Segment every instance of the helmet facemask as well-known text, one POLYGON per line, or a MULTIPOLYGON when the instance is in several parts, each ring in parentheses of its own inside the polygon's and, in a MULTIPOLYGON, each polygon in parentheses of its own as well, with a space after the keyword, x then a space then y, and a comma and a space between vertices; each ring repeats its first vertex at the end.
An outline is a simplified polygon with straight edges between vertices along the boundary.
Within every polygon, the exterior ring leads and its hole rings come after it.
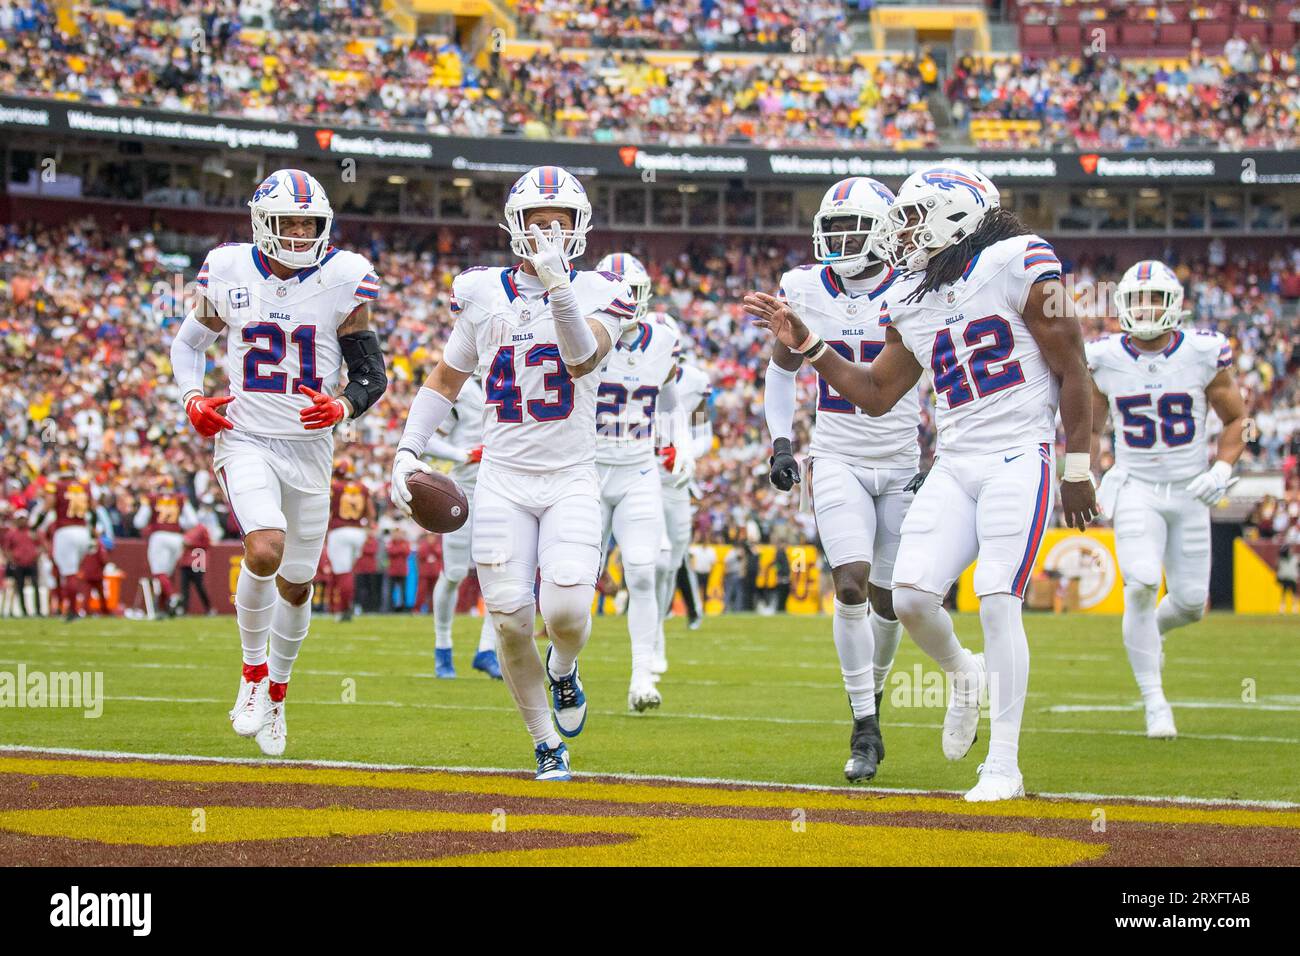
POLYGON ((837 210, 833 212, 820 212, 814 217, 813 240, 815 259, 829 266, 840 277, 853 277, 882 259, 880 247, 882 238, 889 226, 885 219, 869 213, 837 210))
POLYGON ((288 267, 297 269, 308 268, 319 265, 328 251, 330 230, 333 216, 332 212, 321 213, 309 211, 273 212, 262 206, 252 205, 252 216, 254 244, 268 257, 288 267), (282 220, 296 218, 310 218, 316 221, 316 231, 313 237, 305 238, 286 234, 282 229, 282 220), (293 246, 306 246, 295 250, 293 246))
POLYGON ((1182 308, 1183 292, 1181 288, 1142 286, 1126 287, 1122 285, 1116 292, 1116 307, 1121 328, 1127 334, 1140 340, 1151 340, 1175 329, 1181 322, 1183 315, 1182 308))
MULTIPOLYGON (((528 259, 535 255, 534 242, 526 223, 529 212, 539 209, 564 209, 572 215, 573 228, 561 229, 560 234, 563 244, 563 253, 566 260, 570 262, 582 256, 585 251, 591 216, 591 210, 553 200, 507 210, 506 223, 501 227, 508 231, 511 237, 511 250, 518 257, 528 259)), ((550 235, 550 220, 538 226, 545 234, 550 235)))

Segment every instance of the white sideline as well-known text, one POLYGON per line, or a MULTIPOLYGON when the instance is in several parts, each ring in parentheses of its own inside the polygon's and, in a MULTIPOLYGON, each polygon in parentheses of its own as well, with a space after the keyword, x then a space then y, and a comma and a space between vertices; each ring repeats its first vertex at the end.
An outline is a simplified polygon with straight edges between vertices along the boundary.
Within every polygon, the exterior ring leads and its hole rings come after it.
MULTIPOLYGON (((601 717, 653 720, 673 719, 724 722, 824 726, 833 722, 822 719, 688 713, 659 710, 653 717, 634 716, 623 710, 593 710, 589 712, 601 717)), ((453 711, 516 713, 513 707, 463 704, 442 704, 418 701, 360 700, 345 704, 340 700, 306 700, 298 698, 294 706, 337 706, 356 707, 360 706, 453 711)), ((1180 733, 1179 739, 1244 743, 1300 745, 1300 738, 1249 735, 1180 733)), ((1022 733, 1041 733, 1045 734, 1138 737, 1145 738, 1145 731, 1138 730, 1035 727, 1022 727, 1022 733)), ((104 701, 189 704, 221 704, 221 700, 210 698, 185 698, 126 695, 104 695, 104 701)), ((890 726, 912 729, 940 729, 942 723, 922 723, 890 720, 890 726)))
MULTIPOLYGON (((191 762, 242 765, 269 765, 376 771, 427 771, 484 774, 511 774, 530 773, 532 769, 516 768, 373 763, 335 760, 296 760, 154 753, 141 753, 33 746, 0 743, 0 753, 15 752, 79 757, 191 762)), ((604 772, 573 771, 575 777, 612 779, 631 782, 659 782, 677 784, 718 785, 819 792, 870 792, 905 795, 937 794, 957 797, 965 791, 909 788, 874 787, 785 783, 735 779, 604 772)), ((1032 797, 1078 801, 1103 800, 1181 804, 1214 808, 1300 809, 1300 803, 1262 800, 1218 800, 1181 796, 1124 795, 1081 792, 1034 792, 1032 797)))

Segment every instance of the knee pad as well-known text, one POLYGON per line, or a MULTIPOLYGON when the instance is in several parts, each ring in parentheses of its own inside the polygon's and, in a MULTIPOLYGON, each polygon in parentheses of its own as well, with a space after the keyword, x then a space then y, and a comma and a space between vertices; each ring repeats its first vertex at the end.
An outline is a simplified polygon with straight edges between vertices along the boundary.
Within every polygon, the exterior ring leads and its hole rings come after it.
POLYGON ((1202 619, 1205 612, 1205 603, 1208 598, 1208 592, 1205 588, 1185 587, 1176 589, 1168 594, 1166 599, 1172 606, 1177 618, 1179 626, 1194 623, 1202 619))
POLYGON ((912 622, 921 621, 940 607, 942 602, 939 595, 908 587, 898 587, 893 592, 893 609, 898 619, 911 631, 912 622))
POLYGON ((652 593, 655 586, 655 569, 653 565, 646 564, 644 565, 629 565, 624 567, 624 579, 630 593, 652 593))
POLYGON ((548 628, 563 636, 580 634, 589 624, 591 608, 594 595, 594 587, 590 585, 562 586, 555 583, 543 581, 540 592, 541 611, 548 628))
POLYGON ((533 638, 535 617, 535 607, 531 604, 509 612, 490 611, 492 623, 503 646, 517 644, 530 644, 533 638))
POLYGON ((1158 590, 1156 586, 1143 584, 1135 580, 1124 584, 1125 608, 1138 611, 1154 610, 1158 590))

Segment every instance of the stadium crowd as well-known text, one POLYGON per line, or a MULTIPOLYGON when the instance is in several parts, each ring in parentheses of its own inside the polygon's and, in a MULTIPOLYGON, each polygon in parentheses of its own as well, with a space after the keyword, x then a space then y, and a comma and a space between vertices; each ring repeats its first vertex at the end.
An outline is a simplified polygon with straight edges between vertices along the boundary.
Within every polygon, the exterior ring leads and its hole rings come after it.
POLYGON ((943 82, 925 49, 870 65, 843 58, 843 5, 834 2, 758 4, 731 0, 650 4, 642 0, 519 4, 520 19, 567 46, 581 41, 595 47, 584 60, 538 50, 528 57, 493 55, 489 69, 481 72, 455 44, 421 38, 407 45, 387 34, 376 4, 354 0, 280 3, 117 3, 117 18, 87 4, 70 9, 78 30, 65 33, 45 0, 3 0, 0 11, 0 93, 76 97, 90 102, 296 122, 318 122, 474 136, 510 134, 680 145, 735 143, 781 146, 889 149, 935 146, 939 140, 930 99, 947 100, 959 138, 973 120, 1024 120, 1032 122, 984 145, 1071 149, 1140 149, 1153 147, 1258 148, 1294 146, 1300 136, 1300 90, 1295 51, 1271 51, 1259 42, 1230 42, 1223 56, 1203 56, 1193 41, 1186 64, 1137 64, 1097 55, 1047 61, 962 58, 943 82), (699 48, 701 55, 682 63, 654 64, 641 52, 650 44, 699 48), (771 56, 725 63, 718 53, 738 46, 771 52, 771 56), (802 45, 792 45, 790 31, 798 29, 802 45))
POLYGON ((840 0, 778 0, 761 4, 753 0, 669 0, 519 0, 515 10, 524 33, 549 40, 557 46, 576 47, 594 46, 628 49, 687 49, 780 52, 835 52, 844 50, 849 42, 845 3, 840 0))
MULTIPOLYGON (((101 489, 114 535, 135 536, 130 517, 159 474, 171 473, 195 502, 200 519, 217 541, 235 531, 209 469, 209 445, 193 436, 175 396, 168 361, 169 339, 188 307, 154 237, 83 222, 63 227, 7 226, 0 245, 0 526, 14 526, 56 468, 60 454, 73 451, 101 489)), ((655 284, 655 308, 676 315, 690 338, 690 360, 707 370, 715 387, 709 405, 716 450, 697 464, 697 540, 799 543, 816 540, 812 517, 795 495, 776 494, 767 481, 768 442, 762 413, 763 340, 742 316, 738 299, 749 288, 775 289, 782 271, 802 261, 807 251, 797 246, 724 240, 691 244, 674 258, 658 261, 646 255, 655 284)), ((1274 534, 1289 535, 1300 503, 1300 342, 1294 314, 1300 291, 1300 248, 1294 247, 1263 262, 1240 256, 1212 266, 1200 258, 1177 262, 1193 324, 1217 327, 1231 336, 1239 379, 1259 430, 1240 468, 1284 471, 1287 489, 1270 526, 1274 534)), ((478 250, 468 238, 455 246, 444 237, 428 250, 389 248, 380 236, 353 245, 373 257, 385 286, 372 311, 389 356, 391 387, 379 406, 340 435, 339 455, 349 457, 378 504, 381 553, 394 536, 418 540, 417 528, 396 522, 385 495, 390 458, 415 389, 440 355, 438 345, 449 331, 448 293, 452 276, 470 262, 507 261, 497 249, 478 250)), ((1109 321, 1087 306, 1089 287, 1117 277, 1121 263, 1082 259, 1069 264, 1088 335, 1104 332, 1109 321)), ((801 376, 795 447, 807 449, 816 389, 815 377, 806 370, 801 376)), ((920 437, 927 459, 934 438, 929 414, 924 413, 920 437)), ((222 354, 212 358, 213 388, 220 388, 222 354)))
POLYGON ((1186 65, 1134 65, 1098 55, 1020 62, 963 57, 953 69, 944 90, 961 125, 980 119, 1037 121, 1039 127, 1027 127, 997 142, 1007 148, 1095 149, 1128 150, 1175 147, 1235 150, 1254 148, 1295 148, 1300 142, 1300 79, 1296 73, 1297 51, 1270 51, 1258 42, 1232 44, 1224 57, 1204 57, 1194 45, 1186 65))

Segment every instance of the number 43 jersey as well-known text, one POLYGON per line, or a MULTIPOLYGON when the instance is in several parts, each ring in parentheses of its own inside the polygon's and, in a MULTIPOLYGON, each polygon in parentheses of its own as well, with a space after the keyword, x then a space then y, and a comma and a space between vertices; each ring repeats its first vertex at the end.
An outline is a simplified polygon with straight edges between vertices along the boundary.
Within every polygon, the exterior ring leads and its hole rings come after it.
MULTIPOLYGON (((462 271, 453 282, 451 308, 456 320, 444 350, 444 362, 467 373, 479 365, 484 366, 483 463, 525 473, 548 474, 564 468, 595 463, 596 395, 601 375, 594 371, 574 380, 561 358, 556 330, 547 295, 538 280, 517 268, 477 268, 462 271)), ((583 316, 601 322, 613 343, 619 339, 621 319, 633 316, 635 308, 625 281, 611 273, 573 270, 569 277, 583 316)))
POLYGON ((1214 331, 1176 332, 1162 351, 1150 352, 1139 350, 1127 335, 1113 334, 1087 344, 1086 353, 1095 384, 1108 400, 1113 424, 1116 465, 1135 478, 1152 483, 1179 482, 1194 477, 1207 469, 1208 457, 1206 426, 1207 404, 1206 388, 1221 369, 1231 367, 1231 349, 1224 335, 1214 331))
POLYGON ((930 373, 936 398, 937 454, 985 454, 1021 445, 1054 442, 1059 386, 1021 315, 1033 283, 1062 274, 1060 262, 1049 243, 1034 235, 1021 235, 992 244, 973 256, 957 281, 926 293, 918 303, 905 301, 924 279, 923 273, 909 273, 894 282, 887 294, 888 319, 921 366, 930 373))
POLYGON ((267 257, 252 244, 230 243, 211 250, 196 279, 201 291, 227 326, 227 373, 233 401, 223 410, 237 432, 288 439, 317 440, 323 433, 305 430, 298 413, 312 401, 298 390, 301 385, 333 395, 337 393, 343 362, 336 329, 358 305, 375 301, 380 285, 368 259, 358 254, 331 248, 319 266, 297 270, 285 280, 274 275, 267 257))

